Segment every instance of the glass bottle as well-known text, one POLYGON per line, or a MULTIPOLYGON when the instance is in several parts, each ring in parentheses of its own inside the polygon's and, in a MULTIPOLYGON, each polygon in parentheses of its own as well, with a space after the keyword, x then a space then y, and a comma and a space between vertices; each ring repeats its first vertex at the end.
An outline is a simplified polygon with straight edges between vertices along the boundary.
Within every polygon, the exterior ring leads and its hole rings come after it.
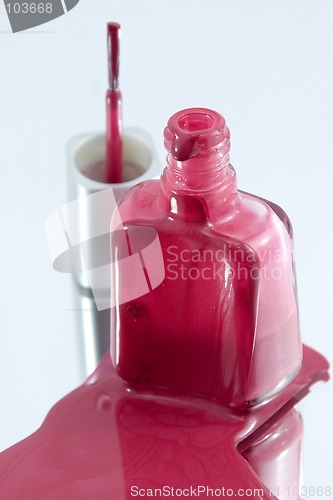
POLYGON ((113 282, 116 305, 111 312, 112 359, 118 373, 131 387, 165 390, 178 394, 195 395, 237 407, 260 403, 284 387, 297 373, 301 364, 301 348, 293 255, 293 239, 290 221, 280 207, 259 197, 238 190, 235 171, 229 162, 230 134, 223 117, 217 112, 203 108, 192 108, 178 112, 171 117, 164 132, 167 163, 160 180, 150 180, 139 184, 128 192, 118 208, 123 227, 112 235, 112 252, 115 260, 113 282), (146 292, 141 291, 142 270, 127 272, 123 259, 136 253, 139 257, 147 282, 146 292), (158 236, 162 260, 153 252, 143 252, 154 236, 158 236), (122 300, 129 289, 138 291, 136 299, 126 302, 122 300), (152 286, 161 272, 161 266, 166 276, 158 286, 152 286))

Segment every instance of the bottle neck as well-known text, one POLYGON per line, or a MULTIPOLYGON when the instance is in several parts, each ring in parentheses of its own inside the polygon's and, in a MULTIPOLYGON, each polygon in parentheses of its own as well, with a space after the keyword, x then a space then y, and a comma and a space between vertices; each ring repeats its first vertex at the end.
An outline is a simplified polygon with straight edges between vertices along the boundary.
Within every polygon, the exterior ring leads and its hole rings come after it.
POLYGON ((218 219, 233 216, 237 202, 237 187, 235 171, 229 162, 230 135, 223 118, 216 113, 209 110, 203 110, 199 108, 178 113, 171 118, 165 131, 165 146, 168 151, 167 160, 167 165, 163 172, 161 181, 162 195, 162 200, 165 210, 177 216, 188 219, 208 219, 212 221, 218 219))

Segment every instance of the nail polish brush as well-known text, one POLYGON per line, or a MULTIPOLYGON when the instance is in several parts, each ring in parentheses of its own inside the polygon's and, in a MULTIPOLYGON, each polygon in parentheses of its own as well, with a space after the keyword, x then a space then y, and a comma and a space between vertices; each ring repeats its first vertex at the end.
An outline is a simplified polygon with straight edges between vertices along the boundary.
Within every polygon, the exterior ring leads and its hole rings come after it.
MULTIPOLYGON (((151 137, 147 131, 138 127, 125 127, 123 132, 121 111, 122 99, 119 87, 119 50, 120 24, 111 21, 107 25, 107 46, 109 87, 106 94, 106 132, 79 134, 69 140, 66 146, 68 169, 69 205, 60 209, 59 232, 64 231, 66 235, 65 240, 58 235, 59 239, 64 242, 63 248, 56 248, 52 258, 54 268, 60 270, 62 261, 67 261, 69 252, 76 252, 74 257, 79 254, 82 267, 75 265, 64 271, 74 273, 74 301, 83 360, 85 365, 84 375, 91 373, 110 346, 110 306, 109 259, 110 221, 115 206, 126 192, 138 182, 150 179, 160 174, 161 169, 151 137), (72 244, 70 249, 67 244, 72 244)), ((55 229, 52 224, 49 233, 55 234, 55 229)))

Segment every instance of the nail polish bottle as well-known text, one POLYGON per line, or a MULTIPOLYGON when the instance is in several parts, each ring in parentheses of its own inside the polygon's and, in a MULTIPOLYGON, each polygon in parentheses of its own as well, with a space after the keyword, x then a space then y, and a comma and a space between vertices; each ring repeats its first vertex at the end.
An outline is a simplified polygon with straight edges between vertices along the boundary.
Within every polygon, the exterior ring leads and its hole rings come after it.
POLYGON ((120 204, 119 211, 126 236, 121 238, 120 231, 113 232, 112 250, 118 261, 114 268, 113 284, 117 303, 111 313, 111 327, 114 339, 111 346, 112 359, 118 373, 131 387, 166 390, 198 396, 236 407, 243 407, 263 402, 286 386, 299 371, 302 359, 293 255, 293 237, 290 221, 282 209, 273 203, 237 189, 236 174, 229 161, 230 134, 223 117, 217 112, 202 107, 182 110, 171 117, 164 132, 167 163, 160 180, 151 180, 139 184, 127 193, 120 204), (119 259, 144 246, 151 230, 157 233, 162 251, 165 278, 159 286, 137 299, 124 303, 121 299, 126 289, 138 286, 135 274, 126 273, 119 259))

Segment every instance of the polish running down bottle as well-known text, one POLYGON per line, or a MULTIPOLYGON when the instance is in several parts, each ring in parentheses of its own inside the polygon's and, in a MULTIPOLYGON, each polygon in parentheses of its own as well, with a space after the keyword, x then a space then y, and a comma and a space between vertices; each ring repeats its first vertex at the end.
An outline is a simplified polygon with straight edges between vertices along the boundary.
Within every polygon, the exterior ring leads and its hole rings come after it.
MULTIPOLYGON (((193 108, 178 112, 171 117, 164 132, 167 161, 161 179, 142 182, 128 192, 118 208, 124 231, 113 231, 114 276, 112 280, 117 303, 111 313, 112 344, 111 349, 112 359, 118 373, 131 387, 172 391, 177 394, 195 395, 236 407, 244 407, 263 402, 278 392, 292 380, 300 369, 302 358, 293 254, 293 239, 290 221, 282 209, 273 203, 256 196, 238 190, 235 171, 229 162, 230 134, 223 117, 211 109, 193 108), (122 299, 128 288, 141 288, 136 275, 125 272, 120 260, 145 247, 157 234, 164 260, 155 266, 158 274, 162 264, 165 275, 162 283, 137 299, 125 303, 122 299)), ((154 281, 152 265, 146 281, 154 281)), ((150 262, 154 262, 154 255, 149 255, 150 262)))

